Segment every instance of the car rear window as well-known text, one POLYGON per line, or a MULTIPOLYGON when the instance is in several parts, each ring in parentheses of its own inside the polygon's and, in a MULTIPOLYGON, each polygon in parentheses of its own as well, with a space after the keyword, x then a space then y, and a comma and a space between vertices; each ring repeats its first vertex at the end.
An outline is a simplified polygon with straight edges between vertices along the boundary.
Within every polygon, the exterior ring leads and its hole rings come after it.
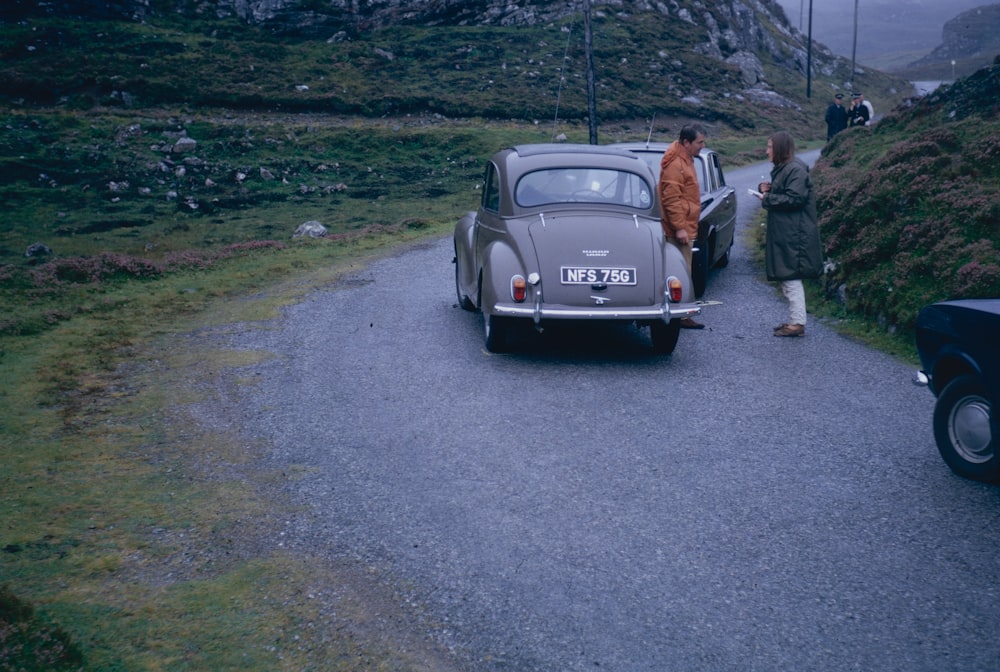
POLYGON ((625 206, 638 209, 648 209, 652 202, 652 191, 646 180, 640 174, 604 168, 576 168, 554 168, 535 171, 522 176, 515 189, 515 201, 522 207, 532 207, 551 204, 584 202, 625 206))

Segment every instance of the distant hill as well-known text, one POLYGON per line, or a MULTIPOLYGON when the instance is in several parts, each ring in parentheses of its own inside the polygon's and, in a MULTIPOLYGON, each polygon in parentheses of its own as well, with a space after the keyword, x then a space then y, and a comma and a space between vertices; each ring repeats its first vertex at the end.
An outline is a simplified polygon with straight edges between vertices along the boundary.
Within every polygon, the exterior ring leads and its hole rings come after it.
POLYGON ((965 75, 993 62, 1000 54, 1000 4, 992 4, 969 10, 948 21, 942 30, 942 42, 930 54, 897 71, 914 79, 952 79, 957 75, 965 75))
MULTIPOLYGON (((850 58, 854 44, 855 10, 857 6, 857 60, 866 66, 889 70, 893 65, 903 66, 928 54, 941 43, 943 25, 961 13, 988 3, 988 0, 951 0, 947 2, 931 2, 927 0, 811 0, 813 12, 813 37, 839 55, 850 58)), ((806 30, 810 0, 778 0, 785 10, 793 26, 806 30)))

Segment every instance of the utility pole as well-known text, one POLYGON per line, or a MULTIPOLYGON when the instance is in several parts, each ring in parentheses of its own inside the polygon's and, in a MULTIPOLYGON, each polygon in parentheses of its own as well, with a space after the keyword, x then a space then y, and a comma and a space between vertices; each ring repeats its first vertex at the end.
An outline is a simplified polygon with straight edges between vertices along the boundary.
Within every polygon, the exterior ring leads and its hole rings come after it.
POLYGON ((585 36, 585 46, 587 79, 588 101, 589 131, 589 142, 593 145, 598 145, 596 106, 596 89, 593 58, 590 0, 583 0, 585 36))
POLYGON ((811 98, 811 81, 812 59, 812 28, 813 6, 813 1, 809 0, 808 33, 807 66, 807 90, 806 92, 807 98, 811 98))
POLYGON ((855 0, 853 34, 852 56, 851 67, 848 84, 850 89, 854 90, 853 79, 855 73, 856 63, 857 32, 858 24, 858 8, 859 0, 855 0))

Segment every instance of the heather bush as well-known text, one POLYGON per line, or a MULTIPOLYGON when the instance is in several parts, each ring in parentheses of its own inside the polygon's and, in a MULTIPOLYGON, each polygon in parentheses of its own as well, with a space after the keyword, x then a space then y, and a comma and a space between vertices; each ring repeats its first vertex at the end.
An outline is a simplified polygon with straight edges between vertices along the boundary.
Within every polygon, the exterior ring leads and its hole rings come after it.
POLYGON ((50 261, 32 269, 30 273, 34 285, 38 287, 53 287, 65 284, 83 284, 100 282, 116 276, 140 278, 157 276, 162 271, 151 262, 113 253, 105 253, 89 257, 74 257, 50 261))
POLYGON ((0 586, 0 672, 22 672, 35 671, 58 672, 84 669, 83 658, 80 648, 59 628, 45 623, 37 618, 32 607, 12 593, 8 586, 0 586))
POLYGON ((944 299, 1000 297, 1000 135, 996 130, 994 98, 1000 67, 994 66, 990 71, 895 110, 869 132, 846 133, 827 145, 814 171, 822 235, 833 269, 825 280, 827 295, 845 294, 847 307, 891 329, 912 330, 917 313, 926 304, 944 299))

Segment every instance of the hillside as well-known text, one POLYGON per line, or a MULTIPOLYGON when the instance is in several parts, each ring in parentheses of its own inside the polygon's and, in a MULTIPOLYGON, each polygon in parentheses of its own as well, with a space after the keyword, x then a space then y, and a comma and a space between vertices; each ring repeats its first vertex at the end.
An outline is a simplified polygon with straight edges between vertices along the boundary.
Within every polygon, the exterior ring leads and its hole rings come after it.
MULTIPOLYGON (((316 10, 317 4, 292 0, 251 3, 221 3, 215 16, 180 3, 181 10, 168 11, 170 3, 114 3, 119 15, 135 15, 141 20, 82 14, 89 2, 32 3, 20 0, 5 8, 1 45, 0 100, 23 105, 63 105, 71 108, 176 106, 377 116, 434 113, 449 117, 581 121, 588 116, 582 16, 564 3, 417 3, 405 12, 399 3, 363 3, 353 11, 316 10)), ((638 119, 643 126, 652 116, 695 118, 741 132, 766 131, 781 123, 801 136, 822 134, 821 119, 830 94, 850 81, 849 62, 814 43, 812 98, 806 98, 807 45, 804 36, 790 27, 781 7, 771 0, 746 5, 732 0, 705 3, 688 0, 656 5, 641 1, 595 4, 592 12, 598 113, 601 123, 638 119)), ((907 81, 868 71, 854 80, 880 109, 887 109, 910 93, 907 81)))
POLYGON ((872 128, 856 128, 837 135, 825 149, 815 169, 824 242, 835 269, 825 280, 827 292, 843 300, 848 310, 867 316, 885 329, 911 331, 918 310, 927 303, 948 298, 1000 297, 1000 65, 994 65, 896 110, 872 128))
MULTIPOLYGON (((0 238, 0 262, 18 270, 48 258, 25 259, 25 249, 38 242, 50 248, 54 259, 111 251, 158 260, 187 249, 208 249, 255 240, 282 239, 301 222, 318 219, 335 234, 398 224, 420 211, 423 220, 447 221, 479 176, 483 161, 503 143, 548 141, 560 134, 586 143, 588 128, 582 17, 561 3, 480 6, 474 26, 462 14, 392 14, 392 2, 365 5, 370 14, 341 17, 340 22, 292 11, 313 5, 290 1, 253 4, 252 21, 232 11, 204 12, 199 5, 117 2, 95 16, 90 2, 17 2, 0 9, 0 201, 11 223, 0 238)), ((760 147, 760 139, 780 126, 805 139, 824 136, 823 113, 833 90, 842 89, 850 65, 816 45, 811 99, 806 97, 806 49, 778 6, 766 0, 747 7, 731 0, 707 4, 686 0, 661 10, 640 2, 593 6, 593 30, 600 142, 675 135, 681 120, 698 119, 709 126, 714 146, 760 147)), ((871 71, 856 82, 881 111, 906 98, 907 82, 871 71)), ((456 3, 424 3, 428 11, 456 3)))

